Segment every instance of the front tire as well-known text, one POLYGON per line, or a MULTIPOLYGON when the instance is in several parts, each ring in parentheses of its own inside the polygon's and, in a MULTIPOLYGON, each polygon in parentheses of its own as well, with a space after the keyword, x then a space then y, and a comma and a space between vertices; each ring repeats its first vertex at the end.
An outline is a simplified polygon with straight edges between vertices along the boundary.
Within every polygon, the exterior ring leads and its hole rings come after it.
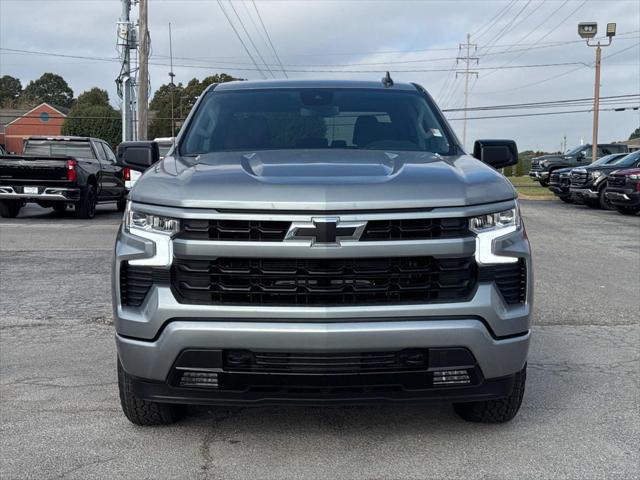
POLYGON ((127 199, 126 195, 124 196, 118 200, 116 205, 117 207, 117 211, 120 212, 124 212, 126 208, 127 199))
POLYGON ((184 405, 166 404, 144 400, 135 396, 131 378, 124 370, 118 358, 117 368, 119 392, 122 410, 129 421, 139 426, 169 425, 177 421, 183 416, 184 410, 184 405))
POLYGON ((80 219, 90 219, 94 217, 97 203, 97 196, 96 191, 94 185, 88 184, 82 191, 80 197, 80 201, 76 205, 76 217, 80 219))
POLYGON ((605 210, 612 210, 615 208, 610 202, 607 198, 606 195, 607 188, 605 187, 600 190, 599 195, 599 203, 601 208, 605 210))
POLYGON ((454 409, 457 414, 466 421, 484 423, 504 423, 510 421, 515 417, 521 406, 525 390, 526 376, 526 365, 520 372, 516 373, 512 393, 507 397, 502 399, 454 404, 454 409))
POLYGON ((564 203, 573 204, 574 202, 571 196, 563 196, 558 198, 560 198, 564 203))
POLYGON ((0 216, 3 218, 16 218, 18 215, 23 205, 20 200, 5 200, 0 202, 0 216))
POLYGON ((549 181, 547 180, 539 179, 539 184, 543 187, 547 188, 549 185, 549 181))

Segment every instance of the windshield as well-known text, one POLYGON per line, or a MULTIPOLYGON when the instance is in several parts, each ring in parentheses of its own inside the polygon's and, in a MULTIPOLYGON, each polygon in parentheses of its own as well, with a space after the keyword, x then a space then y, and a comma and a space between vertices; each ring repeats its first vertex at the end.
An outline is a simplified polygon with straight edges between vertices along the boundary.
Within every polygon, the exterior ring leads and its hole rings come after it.
POLYGON ((614 163, 618 167, 629 167, 634 166, 636 162, 640 162, 640 150, 634 152, 623 157, 620 161, 614 163))
POLYGON ((184 155, 197 155, 213 152, 279 149, 360 149, 426 151, 442 154, 452 154, 454 142, 449 138, 441 122, 426 98, 418 93, 367 89, 302 89, 247 90, 209 94, 200 105, 181 142, 180 153, 184 155))
POLYGON ((35 156, 69 156, 79 158, 87 158, 91 159, 95 158, 89 142, 69 141, 34 140, 28 140, 25 146, 23 154, 35 156))
POLYGON ((588 146, 580 145, 582 146, 575 147, 572 149, 567 150, 565 153, 565 155, 574 155, 586 148, 588 146))
POLYGON ((592 163, 592 165, 611 165, 615 164, 621 160, 625 157, 625 155, 617 154, 612 154, 601 158, 592 163))

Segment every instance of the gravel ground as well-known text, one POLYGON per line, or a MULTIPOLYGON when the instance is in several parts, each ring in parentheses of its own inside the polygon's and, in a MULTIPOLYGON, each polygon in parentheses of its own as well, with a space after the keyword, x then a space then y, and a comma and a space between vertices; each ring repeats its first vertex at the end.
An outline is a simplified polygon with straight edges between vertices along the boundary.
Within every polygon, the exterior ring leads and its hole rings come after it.
POLYGON ((82 221, 28 206, 17 220, 0 219, 0 470, 2 478, 274 478, 378 479, 395 478, 639 478, 639 386, 640 218, 552 202, 524 202, 522 207, 535 255, 536 307, 527 386, 523 407, 514 421, 502 426, 473 425, 458 419, 447 405, 381 407, 213 409, 192 407, 186 420, 168 428, 139 428, 128 423, 120 411, 115 374, 115 351, 111 321, 109 274, 112 245, 120 216, 110 207, 101 207, 96 220, 82 221))

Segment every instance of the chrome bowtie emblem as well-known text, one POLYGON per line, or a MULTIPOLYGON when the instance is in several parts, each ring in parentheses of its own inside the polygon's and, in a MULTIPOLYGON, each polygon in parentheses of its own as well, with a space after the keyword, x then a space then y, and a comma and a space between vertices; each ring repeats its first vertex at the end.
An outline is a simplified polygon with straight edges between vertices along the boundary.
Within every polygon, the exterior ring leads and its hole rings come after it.
POLYGON ((367 222, 365 221, 359 221, 341 222, 339 218, 335 217, 312 218, 311 222, 292 222, 284 240, 311 240, 312 245, 322 244, 323 245, 339 245, 343 241, 358 241, 363 232, 367 222))

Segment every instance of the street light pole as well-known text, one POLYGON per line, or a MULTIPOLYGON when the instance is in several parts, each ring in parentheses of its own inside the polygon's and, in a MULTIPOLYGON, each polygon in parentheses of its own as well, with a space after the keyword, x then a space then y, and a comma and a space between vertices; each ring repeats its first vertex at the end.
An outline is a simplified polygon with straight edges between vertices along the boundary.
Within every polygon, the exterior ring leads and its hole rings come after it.
POLYGON ((616 23, 611 23, 607 24, 607 29, 606 33, 608 40, 608 44, 603 44, 599 41, 595 44, 590 43, 590 39, 594 38, 597 33, 597 23, 593 22, 587 22, 578 24, 578 32, 581 37, 586 39, 586 44, 590 47, 596 47, 595 74, 593 117, 592 140, 592 162, 597 160, 599 115, 601 66, 601 57, 602 47, 606 47, 611 45, 613 36, 615 36, 616 28, 616 23))
POLYGON ((594 107, 592 137, 592 162, 597 159, 598 130, 599 122, 599 108, 600 86, 601 51, 601 45, 599 41, 596 48, 595 75, 594 100, 594 107))

